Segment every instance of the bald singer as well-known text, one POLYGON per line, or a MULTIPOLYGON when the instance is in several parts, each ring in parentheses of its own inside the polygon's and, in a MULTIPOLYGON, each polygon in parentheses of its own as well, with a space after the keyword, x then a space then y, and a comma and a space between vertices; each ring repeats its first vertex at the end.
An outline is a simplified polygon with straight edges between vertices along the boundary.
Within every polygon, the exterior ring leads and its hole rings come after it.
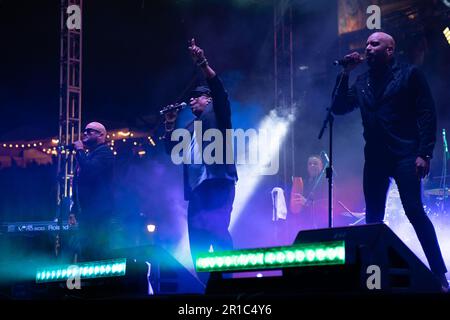
POLYGON ((397 184, 403 207, 408 218, 414 228, 428 261, 431 269, 441 284, 443 292, 449 290, 446 275, 447 270, 439 246, 435 230, 423 207, 421 195, 421 180, 429 173, 431 160, 436 140, 436 116, 433 98, 424 75, 416 66, 401 63, 395 59, 395 40, 390 34, 376 31, 367 38, 365 53, 369 70, 357 77, 355 82, 350 88, 348 84, 350 72, 364 60, 357 51, 346 56, 343 72, 339 76, 336 84, 332 111, 336 114, 343 114, 358 108, 361 113, 366 144, 364 149, 365 157, 363 180, 363 187, 366 205, 366 223, 383 223, 387 193, 392 177, 397 184))
POLYGON ((73 191, 71 212, 69 218, 69 223, 78 225, 79 234, 75 260, 82 261, 87 261, 98 260, 108 258, 108 254, 110 249, 110 243, 109 234, 111 234, 110 223, 114 208, 113 184, 114 170, 114 156, 111 150, 106 143, 106 131, 105 126, 98 122, 88 123, 83 131, 81 141, 74 142, 74 149, 76 152, 76 159, 77 165, 73 183, 73 191))

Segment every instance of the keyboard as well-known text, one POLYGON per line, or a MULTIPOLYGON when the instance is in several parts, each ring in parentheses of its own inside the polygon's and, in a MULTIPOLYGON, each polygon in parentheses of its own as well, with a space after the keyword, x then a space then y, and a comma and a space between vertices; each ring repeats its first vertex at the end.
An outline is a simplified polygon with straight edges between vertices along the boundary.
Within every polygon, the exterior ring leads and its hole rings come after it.
MULTIPOLYGON (((44 232, 55 232, 60 230, 60 227, 57 222, 51 221, 35 221, 31 222, 27 221, 28 222, 6 222, 1 224, 1 229, 0 229, 2 233, 23 233, 44 232)), ((77 227, 73 226, 69 226, 68 221, 63 221, 62 226, 62 231, 66 231, 73 230, 77 227)))

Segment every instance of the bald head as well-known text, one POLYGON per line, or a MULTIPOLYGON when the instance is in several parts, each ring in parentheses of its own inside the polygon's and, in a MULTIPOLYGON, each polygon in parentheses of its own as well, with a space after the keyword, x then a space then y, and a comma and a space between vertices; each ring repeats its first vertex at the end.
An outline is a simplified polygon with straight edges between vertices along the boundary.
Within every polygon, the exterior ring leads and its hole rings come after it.
POLYGON ((100 144, 105 143, 106 139, 106 129, 104 125, 98 122, 92 122, 87 124, 83 132, 83 140, 82 138, 83 144, 84 144, 91 147, 100 144))
POLYGON ((104 135, 105 137, 106 135, 106 129, 104 125, 98 122, 92 122, 86 125, 86 129, 93 129, 98 131, 104 135))
POLYGON ((367 62, 371 68, 376 68, 384 66, 388 64, 392 59, 394 54, 395 48, 395 42, 394 38, 390 35, 386 33, 382 32, 376 32, 371 34, 367 40, 366 47, 366 54, 367 62))
POLYGON ((382 32, 376 32, 369 36, 368 40, 369 42, 369 39, 376 39, 381 42, 387 46, 392 47, 394 50, 395 48, 395 42, 394 38, 390 35, 386 33, 382 32))

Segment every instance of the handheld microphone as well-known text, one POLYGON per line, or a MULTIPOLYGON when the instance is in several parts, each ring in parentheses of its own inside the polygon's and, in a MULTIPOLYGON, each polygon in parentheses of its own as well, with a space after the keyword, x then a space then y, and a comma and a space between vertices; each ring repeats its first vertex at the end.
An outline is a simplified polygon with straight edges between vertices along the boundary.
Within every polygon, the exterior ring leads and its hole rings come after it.
POLYGON ((188 104, 184 102, 180 102, 182 103, 178 103, 170 105, 169 105, 160 110, 160 115, 164 115, 170 112, 177 111, 178 111, 188 106, 188 104))
MULTIPOLYGON (((337 66, 339 65, 344 67, 350 64, 358 62, 358 60, 357 59, 347 58, 342 58, 344 59, 335 60, 333 63, 333 65, 337 66)), ((361 62, 365 59, 364 58, 360 56, 359 58, 359 62, 361 62)))
POLYGON ((329 158, 326 152, 325 151, 321 151, 321 153, 325 159, 328 163, 330 162, 329 158))

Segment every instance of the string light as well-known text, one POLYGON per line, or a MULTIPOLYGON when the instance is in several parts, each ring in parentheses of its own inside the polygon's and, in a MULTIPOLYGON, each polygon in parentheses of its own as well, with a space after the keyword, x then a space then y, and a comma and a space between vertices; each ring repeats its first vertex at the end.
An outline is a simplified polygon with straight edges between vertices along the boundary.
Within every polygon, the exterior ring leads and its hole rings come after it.
MULTIPOLYGON (((71 152, 63 148, 59 149, 60 144, 60 140, 56 138, 51 138, 51 139, 39 141, 34 140, 33 142, 13 143, 1 143, 0 146, 3 146, 3 148, 18 149, 34 148, 43 147, 38 149, 45 154, 53 156, 57 156, 59 154, 75 154, 75 150, 71 152)), ((147 138, 149 142, 152 146, 157 146, 151 136, 144 136, 141 132, 138 137, 131 131, 119 131, 107 135, 108 138, 117 136, 120 136, 121 142, 126 143, 130 140, 133 144, 131 145, 137 147, 143 144, 144 140, 147 138)), ((116 155, 121 152, 114 150, 115 140, 113 139, 108 142, 108 144, 114 155, 116 155)), ((146 154, 145 150, 139 149, 133 152, 137 155, 142 156, 146 154)))
POLYGON ((443 31, 444 35, 450 45, 450 31, 449 27, 446 27, 443 31))
POLYGON ((128 137, 131 133, 130 132, 126 132, 120 131, 119 130, 118 135, 124 137, 128 137))

